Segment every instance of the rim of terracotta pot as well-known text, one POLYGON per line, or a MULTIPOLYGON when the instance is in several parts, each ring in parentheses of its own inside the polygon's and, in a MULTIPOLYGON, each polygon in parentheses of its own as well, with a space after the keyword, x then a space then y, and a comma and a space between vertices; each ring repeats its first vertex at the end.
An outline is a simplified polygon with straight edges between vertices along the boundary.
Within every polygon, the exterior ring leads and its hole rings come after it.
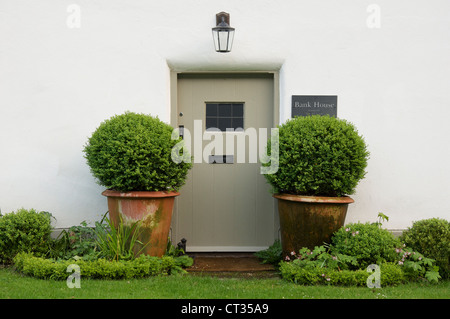
POLYGON ((273 197, 279 199, 298 202, 313 203, 321 203, 344 204, 349 204, 354 202, 355 201, 351 198, 347 196, 337 197, 315 196, 298 195, 292 194, 273 194, 273 197))
POLYGON ((178 196, 181 194, 175 191, 134 191, 124 192, 112 190, 106 190, 102 192, 103 197, 104 196, 110 197, 131 198, 156 198, 173 197, 178 196))

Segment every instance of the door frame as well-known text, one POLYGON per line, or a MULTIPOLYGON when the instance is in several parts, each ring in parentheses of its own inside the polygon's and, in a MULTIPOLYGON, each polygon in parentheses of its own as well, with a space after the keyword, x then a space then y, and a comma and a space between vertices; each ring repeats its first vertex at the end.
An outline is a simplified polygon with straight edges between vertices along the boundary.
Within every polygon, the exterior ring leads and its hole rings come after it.
POLYGON ((170 125, 177 128, 178 100, 178 79, 179 75, 209 75, 213 76, 228 75, 239 75, 246 76, 244 75, 267 74, 272 74, 273 76, 274 101, 273 102, 274 108, 273 112, 274 126, 275 127, 279 124, 280 104, 279 74, 279 70, 273 71, 206 71, 177 71, 171 70, 170 73, 170 125))
MULTIPOLYGON (((170 125, 175 128, 178 127, 178 81, 179 77, 184 75, 191 76, 208 76, 219 77, 228 75, 250 77, 260 75, 273 75, 273 127, 278 127, 280 116, 280 89, 279 72, 278 70, 270 71, 180 71, 170 70, 170 125)), ((170 234, 170 237, 172 244, 176 245, 175 241, 182 239, 180 238, 173 238, 173 230, 174 228, 176 233, 178 219, 178 200, 176 197, 175 199, 172 222, 170 234)), ((273 201, 274 225, 275 225, 273 237, 279 239, 279 226, 278 209, 275 201, 273 201)), ((235 251, 255 251, 254 247, 242 247, 239 249, 235 249, 235 251)), ((189 249, 189 240, 187 237, 187 249, 189 249)), ((207 248, 201 251, 214 251, 207 248)), ((262 247, 257 247, 259 251, 262 247)))

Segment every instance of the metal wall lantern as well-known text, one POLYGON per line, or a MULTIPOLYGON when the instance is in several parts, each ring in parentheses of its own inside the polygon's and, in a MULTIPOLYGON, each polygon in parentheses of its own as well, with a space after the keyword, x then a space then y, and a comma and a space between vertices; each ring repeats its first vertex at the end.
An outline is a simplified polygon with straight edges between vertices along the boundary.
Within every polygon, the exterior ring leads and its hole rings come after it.
POLYGON ((230 21, 230 15, 225 12, 221 12, 216 15, 216 27, 212 28, 213 38, 216 52, 226 53, 231 51, 234 37, 234 33, 235 29, 229 25, 230 21))

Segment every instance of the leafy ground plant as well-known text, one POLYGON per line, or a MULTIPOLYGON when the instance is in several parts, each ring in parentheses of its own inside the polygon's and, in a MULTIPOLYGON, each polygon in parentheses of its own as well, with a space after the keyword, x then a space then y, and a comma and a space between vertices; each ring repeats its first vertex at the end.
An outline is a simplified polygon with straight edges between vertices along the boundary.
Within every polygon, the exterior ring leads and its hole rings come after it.
POLYGON ((99 222, 95 222, 95 227, 89 227, 86 221, 81 222, 79 226, 73 226, 68 230, 63 230, 59 236, 53 242, 48 257, 51 258, 67 260, 72 259, 95 260, 99 258, 103 258, 119 260, 130 260, 138 255, 146 245, 142 244, 137 238, 140 234, 141 222, 132 223, 130 226, 124 225, 122 219, 116 226, 107 218, 105 214, 99 222))
POLYGON ((70 259, 75 257, 87 260, 94 260, 98 258, 99 252, 95 239, 95 232, 93 228, 88 226, 87 222, 83 221, 77 226, 72 226, 67 230, 63 230, 57 238, 53 240, 49 254, 49 258, 70 259))
POLYGON ((268 263, 277 266, 282 259, 282 249, 281 242, 279 239, 275 240, 273 245, 264 250, 259 251, 255 253, 255 256, 261 259, 263 264, 264 263, 268 263))
POLYGON ((293 251, 290 255, 285 257, 285 260, 289 261, 292 260, 294 264, 296 264, 301 267, 312 268, 325 268, 341 270, 342 269, 348 269, 350 265, 357 265, 357 260, 355 257, 349 256, 342 254, 333 251, 333 248, 329 245, 324 245, 322 246, 316 246, 313 251, 305 247, 300 250, 298 254, 293 251))
POLYGON ((106 224, 102 223, 96 222, 95 235, 96 233, 96 242, 103 256, 108 259, 117 260, 129 260, 133 259, 141 253, 148 243, 144 244, 138 240, 139 234, 140 236, 142 221, 137 221, 126 226, 121 217, 119 215, 119 221, 118 225, 115 225, 106 217, 106 224))
POLYGON ((399 259, 398 264, 403 266, 403 270, 406 276, 413 279, 421 276, 426 278, 429 282, 437 283, 441 277, 439 273, 439 267, 435 265, 435 260, 433 259, 424 257, 423 255, 408 248, 407 249, 404 243, 402 248, 397 248, 396 250, 399 259))

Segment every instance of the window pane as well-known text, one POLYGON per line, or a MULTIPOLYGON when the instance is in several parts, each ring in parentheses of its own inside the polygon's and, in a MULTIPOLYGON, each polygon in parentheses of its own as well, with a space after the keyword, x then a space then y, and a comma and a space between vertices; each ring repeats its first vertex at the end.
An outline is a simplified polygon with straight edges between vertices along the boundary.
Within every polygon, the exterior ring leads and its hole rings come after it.
POLYGON ((218 112, 219 117, 231 117, 231 111, 232 107, 231 104, 219 104, 218 107, 219 107, 218 112))
POLYGON ((233 104, 232 111, 232 116, 235 117, 243 117, 243 104, 233 104))
POLYGON ((226 131, 227 127, 228 128, 234 129, 233 128, 231 124, 231 118, 219 118, 218 121, 218 128, 222 131, 226 131))
POLYGON ((243 124, 243 118, 233 118, 232 121, 232 127, 235 129, 240 128, 244 129, 243 124))
POLYGON ((217 118, 215 117, 213 118, 206 118, 206 129, 211 128, 215 128, 219 127, 217 125, 217 118))
POLYGON ((206 104, 206 115, 207 117, 212 116, 217 116, 217 104, 206 104))

